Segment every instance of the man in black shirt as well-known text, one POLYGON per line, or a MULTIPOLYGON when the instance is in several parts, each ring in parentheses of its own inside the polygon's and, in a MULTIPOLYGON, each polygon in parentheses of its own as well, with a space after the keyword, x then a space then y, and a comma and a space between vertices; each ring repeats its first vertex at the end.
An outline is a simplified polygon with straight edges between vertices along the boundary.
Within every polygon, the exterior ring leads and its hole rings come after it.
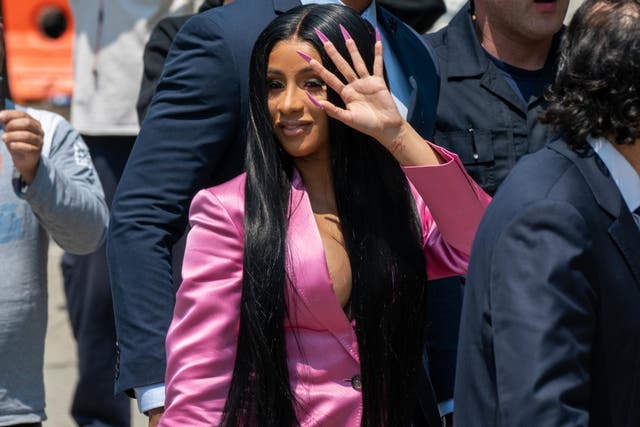
MULTIPOLYGON (((523 156, 541 148, 547 140, 548 128, 537 121, 537 116, 543 104, 543 90, 552 80, 555 74, 559 37, 570 0, 473 0, 466 4, 447 26, 438 32, 426 36, 426 40, 436 51, 440 68, 441 83, 434 142, 458 154, 469 174, 492 196, 516 162, 523 156)), ((452 397, 459 317, 462 298, 462 287, 452 285, 451 279, 430 285, 431 323, 432 336, 428 337, 432 379, 440 402, 452 397)))

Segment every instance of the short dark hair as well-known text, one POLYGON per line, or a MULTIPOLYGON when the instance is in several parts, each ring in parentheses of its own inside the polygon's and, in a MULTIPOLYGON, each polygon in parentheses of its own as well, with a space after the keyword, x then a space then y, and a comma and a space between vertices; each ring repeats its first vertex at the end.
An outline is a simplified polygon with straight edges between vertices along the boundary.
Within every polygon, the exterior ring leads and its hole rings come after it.
POLYGON ((640 136, 640 39, 640 0, 587 0, 577 11, 568 27, 563 40, 558 72, 555 81, 545 94, 549 104, 540 117, 541 121, 551 125, 560 132, 570 146, 575 149, 585 148, 587 136, 608 138, 619 144, 633 144, 640 136))

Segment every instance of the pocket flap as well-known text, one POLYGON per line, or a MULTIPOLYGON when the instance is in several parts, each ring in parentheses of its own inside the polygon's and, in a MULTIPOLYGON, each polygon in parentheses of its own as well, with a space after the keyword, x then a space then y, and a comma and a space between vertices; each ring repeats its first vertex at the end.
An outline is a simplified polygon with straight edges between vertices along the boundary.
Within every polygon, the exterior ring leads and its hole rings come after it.
POLYGON ((490 162, 494 161, 494 155, 491 131, 487 130, 470 129, 465 131, 437 132, 434 138, 436 144, 456 153, 464 164, 474 164, 490 162))

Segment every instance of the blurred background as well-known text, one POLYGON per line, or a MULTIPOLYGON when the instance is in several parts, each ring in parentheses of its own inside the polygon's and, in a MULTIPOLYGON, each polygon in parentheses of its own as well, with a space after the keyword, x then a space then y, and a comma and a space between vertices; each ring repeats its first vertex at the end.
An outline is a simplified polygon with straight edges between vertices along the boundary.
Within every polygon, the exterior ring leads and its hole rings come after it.
MULTIPOLYGON (((2 83, 5 96, 12 98, 15 102, 55 111, 69 118, 69 107, 73 91, 72 55, 74 26, 71 11, 67 0, 0 0, 5 27, 6 41, 6 59, 5 63, 7 79, 2 83)), ((66 310, 62 280, 59 264, 62 251, 52 242, 49 255, 49 318, 45 357, 45 379, 48 421, 44 425, 52 427, 65 427, 74 425, 69 413, 73 389, 76 379, 76 350, 66 310)), ((146 426, 146 417, 139 414, 132 400, 132 427, 146 426)), ((571 0, 568 20, 583 0, 571 0)))
POLYGON ((5 25, 6 51, 6 70, 8 78, 5 82, 5 95, 18 103, 45 103, 64 112, 69 105, 73 90, 72 52, 73 46, 73 20, 70 8, 67 0, 28 0, 24 1, 2 0, 2 14, 5 25))

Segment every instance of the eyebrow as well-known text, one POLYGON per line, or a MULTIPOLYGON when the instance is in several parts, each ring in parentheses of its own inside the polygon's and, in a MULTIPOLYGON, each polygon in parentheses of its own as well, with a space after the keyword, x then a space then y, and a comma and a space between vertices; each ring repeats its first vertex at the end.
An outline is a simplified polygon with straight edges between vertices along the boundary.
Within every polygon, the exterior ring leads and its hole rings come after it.
MULTIPOLYGON (((297 73, 298 75, 312 72, 315 73, 315 71, 310 67, 306 67, 302 69, 297 73)), ((271 74, 284 75, 284 72, 280 71, 280 70, 268 68, 267 71, 268 74, 271 74)))

